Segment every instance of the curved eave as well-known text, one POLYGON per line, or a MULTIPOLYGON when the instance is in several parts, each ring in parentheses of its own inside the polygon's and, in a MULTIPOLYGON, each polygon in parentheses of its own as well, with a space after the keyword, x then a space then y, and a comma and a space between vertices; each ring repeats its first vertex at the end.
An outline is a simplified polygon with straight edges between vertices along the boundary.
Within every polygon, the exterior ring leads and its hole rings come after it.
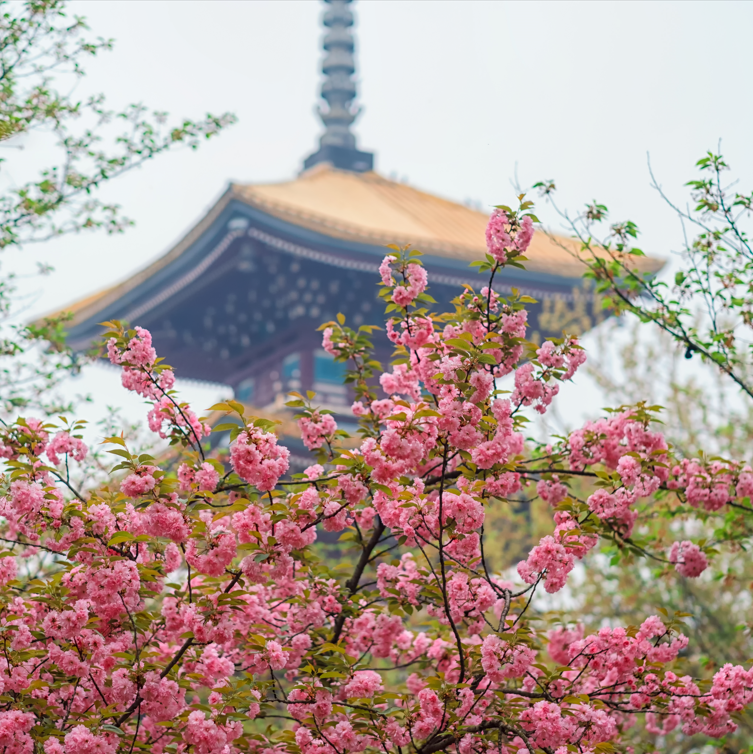
MULTIPOLYGON (((252 207, 295 225, 304 227, 327 236, 380 247, 388 244, 409 245, 433 256, 455 259, 467 263, 484 258, 486 253, 484 238, 488 214, 370 172, 358 174, 318 164, 292 181, 272 184, 236 184, 231 187, 236 195, 252 207)), ((578 258, 580 244, 575 240, 545 233, 536 233, 527 254, 529 271, 578 278, 583 274, 583 264, 578 258)), ((639 271, 654 273, 663 266, 661 261, 648 258, 634 260, 639 271)))
MULTIPOLYGON (((485 250, 465 247, 461 249, 413 238, 375 238, 346 227, 330 228, 319 217, 305 218, 283 209, 261 204, 246 192, 239 192, 237 187, 231 185, 203 218, 167 253, 121 283, 72 304, 61 311, 71 311, 74 315, 69 327, 69 341, 74 348, 83 348, 91 339, 98 324, 104 319, 127 318, 127 312, 140 310, 160 290, 163 299, 179 278, 199 268, 233 232, 230 227, 240 222, 261 235, 280 240, 281 245, 301 244, 297 248, 318 247, 317 255, 326 263, 375 272, 385 252, 384 243, 410 244, 426 252, 423 260, 435 282, 480 284, 480 276, 467 266, 474 259, 484 259, 485 250)), ((523 292, 569 292, 580 285, 582 267, 568 263, 565 275, 561 265, 541 265, 532 260, 526 270, 506 268, 498 281, 504 287, 517 287, 523 292)), ((643 266, 653 273, 664 265, 660 260, 642 258, 643 266)))
POLYGON ((68 329, 74 328, 80 323, 93 317, 149 280, 170 264, 179 260, 181 256, 210 231, 234 197, 232 188, 228 188, 213 207, 207 213, 172 249, 130 277, 117 284, 74 302, 55 313, 70 312, 74 315, 68 329))

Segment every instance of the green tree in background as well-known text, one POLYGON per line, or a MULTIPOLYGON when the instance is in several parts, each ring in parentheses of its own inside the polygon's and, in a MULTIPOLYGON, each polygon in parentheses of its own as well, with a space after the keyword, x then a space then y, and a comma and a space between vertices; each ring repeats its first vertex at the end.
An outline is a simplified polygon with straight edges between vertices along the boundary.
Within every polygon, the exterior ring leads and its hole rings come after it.
MULTIPOLYGON (((98 190, 117 177, 167 151, 180 146, 194 149, 235 121, 231 113, 170 123, 166 114, 135 103, 121 110, 110 109, 103 93, 80 100, 64 92, 65 85, 84 75, 85 62, 112 48, 112 40, 91 37, 84 18, 69 16, 61 0, 29 0, 25 2, 0 2, 0 147, 10 148, 24 134, 43 131, 55 142, 55 152, 49 164, 31 179, 16 183, 8 178, 5 159, 0 158, 0 177, 5 179, 0 195, 0 250, 48 240, 64 234, 97 229, 120 234, 133 222, 122 215, 119 206, 101 200, 98 190)), ((56 414, 62 407, 53 389, 66 374, 79 370, 77 359, 65 349, 63 337, 65 316, 34 325, 11 324, 14 312, 16 288, 13 275, 5 273, 0 280, 0 414, 11 415, 21 408, 56 414)))

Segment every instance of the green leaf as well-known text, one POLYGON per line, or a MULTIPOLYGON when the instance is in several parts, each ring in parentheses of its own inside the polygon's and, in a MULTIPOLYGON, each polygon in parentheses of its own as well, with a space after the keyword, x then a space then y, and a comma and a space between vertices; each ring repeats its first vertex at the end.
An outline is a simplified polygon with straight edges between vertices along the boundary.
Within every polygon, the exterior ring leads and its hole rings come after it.
POLYGON ((333 644, 329 642, 327 642, 322 645, 320 652, 321 653, 328 651, 333 651, 345 655, 347 651, 342 647, 338 645, 333 644))
POLYGON ((106 452, 125 458, 129 460, 132 458, 132 454, 125 450, 117 449, 111 449, 106 452))
POLYGON ((135 535, 134 535, 129 532, 117 532, 108 542, 108 546, 113 546, 119 544, 123 542, 132 541, 136 539, 135 535))
POLYGON ((243 405, 237 401, 229 400, 227 404, 229 408, 237 413, 243 418, 244 410, 245 410, 243 405))
POLYGON ((105 730, 116 734, 121 737, 125 737, 126 735, 125 731, 118 727, 110 724, 103 724, 99 726, 101 730, 105 730))
POLYGON ((232 430, 237 428, 240 426, 236 423, 222 423, 212 427, 212 432, 223 432, 232 430))

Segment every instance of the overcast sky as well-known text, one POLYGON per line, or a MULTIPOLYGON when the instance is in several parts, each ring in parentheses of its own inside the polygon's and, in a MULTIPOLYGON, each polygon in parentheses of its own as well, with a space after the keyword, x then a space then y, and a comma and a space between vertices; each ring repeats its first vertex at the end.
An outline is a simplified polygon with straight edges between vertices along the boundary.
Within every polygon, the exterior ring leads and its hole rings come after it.
MULTIPOLYGON (((642 247, 661 256, 678 247, 680 228, 649 186, 646 153, 665 188, 680 198, 695 161, 722 138, 723 150, 741 176, 753 177, 752 101, 749 82, 753 64, 753 2, 506 2, 463 0, 359 0, 355 2, 359 96, 364 111, 356 127, 360 148, 375 151, 377 171, 457 201, 472 200, 486 206, 513 201, 513 175, 525 186, 541 179, 556 178, 562 204, 573 209, 594 198, 607 204, 615 217, 634 219, 643 230, 642 247)), ((314 112, 320 79, 321 3, 317 0, 74 0, 69 10, 86 16, 94 34, 115 38, 115 49, 90 62, 77 93, 105 91, 114 107, 138 101, 182 118, 232 110, 239 118, 237 125, 195 153, 185 151, 163 157, 112 184, 104 196, 121 204, 138 225, 120 238, 99 235, 68 237, 24 253, 24 260, 43 259, 57 267, 54 276, 32 284, 38 295, 30 313, 48 311, 117 281, 166 251, 212 204, 229 181, 266 182, 293 178, 322 131, 314 112)), ((33 155, 34 140, 14 160, 33 155)))

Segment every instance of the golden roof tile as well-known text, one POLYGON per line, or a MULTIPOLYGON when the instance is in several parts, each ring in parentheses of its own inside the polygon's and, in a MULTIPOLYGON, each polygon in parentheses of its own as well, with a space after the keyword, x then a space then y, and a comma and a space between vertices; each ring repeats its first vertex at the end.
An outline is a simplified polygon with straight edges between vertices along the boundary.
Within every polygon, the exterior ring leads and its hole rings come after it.
MULTIPOLYGON (((483 259, 486 253, 485 234, 488 214, 428 193, 402 183, 387 179, 374 172, 358 173, 336 169, 320 163, 291 181, 271 184, 232 184, 232 191, 249 205, 289 222, 335 237, 376 245, 409 244, 429 254, 471 261, 483 259)), ((578 279, 583 273, 584 265, 576 256, 580 246, 576 240, 540 232, 535 233, 527 255, 527 270, 578 279)), ((636 260, 639 270, 654 273, 663 267, 663 260, 646 257, 636 260)))
MULTIPOLYGON (((286 222, 329 236, 369 245, 408 244, 430 255, 457 259, 468 262, 483 259, 486 253, 485 234, 488 214, 386 178, 374 172, 360 173, 336 169, 326 164, 319 164, 290 181, 271 184, 234 184, 178 244, 160 258, 122 282, 76 302, 64 309, 75 313, 73 324, 85 320, 138 286, 184 253, 205 231, 233 198, 286 222)), ((576 279, 583 274, 584 264, 576 257, 581 244, 574 240, 537 231, 528 250, 526 267, 529 271, 576 279)), ((655 273, 665 264, 663 260, 647 257, 635 259, 638 270, 655 273)))

